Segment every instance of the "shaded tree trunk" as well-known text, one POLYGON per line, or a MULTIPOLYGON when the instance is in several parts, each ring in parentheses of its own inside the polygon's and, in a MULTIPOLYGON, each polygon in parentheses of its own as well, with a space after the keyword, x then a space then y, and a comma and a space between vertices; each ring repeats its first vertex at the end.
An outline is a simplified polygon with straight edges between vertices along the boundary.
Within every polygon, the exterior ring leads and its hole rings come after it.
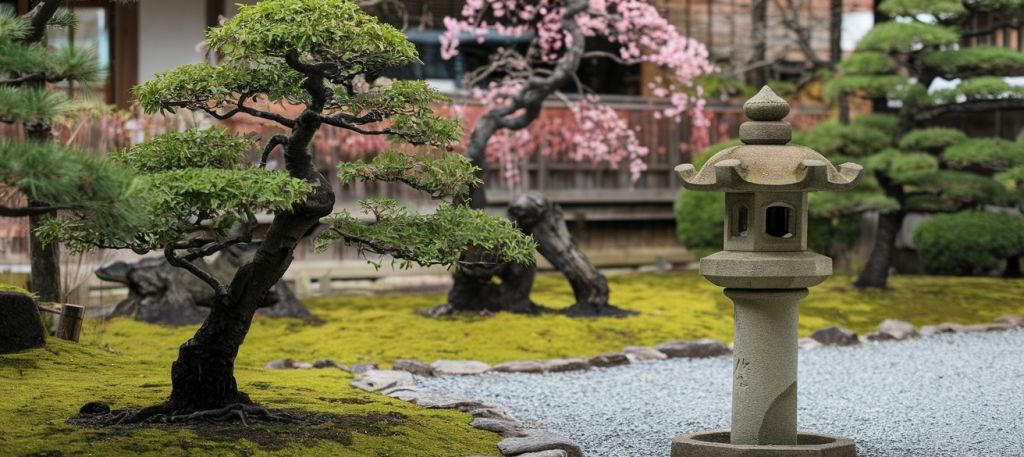
MULTIPOLYGON (((829 63, 832 71, 836 71, 841 60, 842 56, 841 39, 843 12, 843 4, 842 0, 831 0, 830 6, 829 25, 829 30, 830 56, 829 63)), ((850 110, 849 101, 845 94, 840 93, 838 99, 838 117, 841 124, 849 124, 850 120, 850 110)))
MULTIPOLYGON (((30 289, 41 301, 58 302, 63 301, 61 296, 59 244, 56 240, 48 244, 43 244, 36 234, 36 230, 52 215, 46 214, 29 216, 29 245, 31 273, 30 280, 30 289)), ((23 124, 27 140, 32 141, 45 142, 51 140, 51 125, 47 122, 34 122, 23 124)), ((48 206, 45 202, 34 201, 30 199, 29 206, 48 206)))
POLYGON ((621 316, 636 314, 616 307, 608 303, 609 291, 606 279, 577 246, 569 233, 560 206, 545 199, 540 193, 526 193, 517 197, 509 209, 509 215, 525 233, 533 236, 538 241, 538 251, 558 270, 564 274, 570 283, 576 302, 563 312, 571 316, 621 316))
POLYGON ((751 42, 752 53, 751 60, 756 66, 748 75, 748 81, 751 86, 759 88, 767 83, 768 79, 767 44, 767 0, 753 0, 751 14, 751 42))
MULTIPOLYGON (((216 293, 205 283, 183 269, 170 265, 165 258, 147 258, 134 263, 116 262, 97 270, 96 274, 100 279, 125 284, 129 290, 129 296, 115 307, 109 316, 127 316, 140 321, 168 325, 189 325, 204 322, 216 293)), ((225 249, 214 259, 198 259, 196 264, 222 282, 227 282, 235 275, 241 266, 252 261, 258 245, 239 244, 225 249)), ((273 317, 295 317, 312 321, 316 319, 284 282, 277 282, 259 306, 258 314, 273 317)))
MULTIPOLYGON (((308 146, 320 123, 313 113, 307 112, 298 117, 284 153, 286 169, 291 176, 305 179, 314 184, 313 190, 305 202, 293 206, 293 212, 276 215, 252 261, 238 270, 227 289, 227 294, 214 302, 209 315, 193 337, 179 348, 179 354, 171 369, 172 392, 166 404, 155 407, 159 411, 185 412, 215 409, 236 403, 250 403, 249 397, 238 390, 233 371, 235 357, 250 328, 253 316, 271 288, 281 279, 292 261, 295 247, 319 222, 333 210, 334 195, 329 182, 315 169, 308 146)), ((312 108, 317 112, 323 106, 315 100, 312 108)))
POLYGON ((858 289, 874 288, 883 289, 887 288, 887 281, 898 234, 904 219, 904 214, 901 210, 879 215, 873 248, 867 264, 854 284, 858 289))
POLYGON ((1002 275, 1005 278, 1019 278, 1024 277, 1021 270, 1020 256, 1014 256, 1006 258, 1006 266, 1002 275))
POLYGON ((503 311, 524 314, 536 314, 548 310, 531 301, 530 296, 536 272, 536 265, 524 265, 512 263, 503 263, 490 267, 464 265, 459 267, 453 275, 454 283, 448 294, 448 303, 434 309, 427 314, 438 315, 453 311, 466 312, 496 312, 503 311))

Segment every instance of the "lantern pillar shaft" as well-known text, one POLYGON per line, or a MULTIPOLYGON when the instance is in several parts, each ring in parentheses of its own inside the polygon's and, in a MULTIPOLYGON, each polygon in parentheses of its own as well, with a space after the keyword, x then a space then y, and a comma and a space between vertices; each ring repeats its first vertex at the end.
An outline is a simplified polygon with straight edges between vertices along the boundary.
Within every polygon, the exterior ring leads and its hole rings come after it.
POLYGON ((731 444, 752 445, 797 445, 797 399, 798 313, 800 300, 808 294, 807 289, 742 289, 726 288, 725 293, 735 304, 734 366, 732 396, 731 444))

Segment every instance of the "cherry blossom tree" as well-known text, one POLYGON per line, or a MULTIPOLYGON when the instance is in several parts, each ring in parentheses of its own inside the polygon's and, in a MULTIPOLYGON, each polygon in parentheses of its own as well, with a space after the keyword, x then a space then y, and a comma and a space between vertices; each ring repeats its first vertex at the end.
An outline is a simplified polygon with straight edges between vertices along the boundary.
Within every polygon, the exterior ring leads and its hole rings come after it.
MULTIPOLYGON (((441 37, 443 58, 449 59, 459 54, 464 43, 482 43, 491 31, 527 42, 523 46, 500 47, 492 54, 489 63, 467 74, 466 83, 475 98, 488 108, 475 125, 468 140, 467 155, 479 169, 478 176, 484 178, 491 163, 501 164, 506 179, 516 181, 519 160, 535 149, 523 146, 530 141, 528 126, 539 117, 543 103, 553 96, 569 106, 574 125, 564 132, 573 149, 572 160, 607 164, 614 168, 626 161, 634 183, 646 168, 643 159, 649 152, 626 121, 576 76, 582 59, 607 58, 624 65, 652 64, 663 69, 662 75, 649 82, 650 93, 669 102, 659 114, 675 120, 689 116, 699 138, 707 138, 702 88, 694 82, 698 76, 713 70, 705 45, 682 35, 650 4, 642 0, 467 0, 459 16, 444 18, 445 31, 441 37), (618 47, 616 52, 587 50, 588 41, 604 40, 618 47), (572 98, 561 92, 568 88, 579 95, 572 98)), ((578 301, 566 311, 571 315, 616 315, 624 312, 608 304, 607 281, 574 244, 561 217, 561 210, 535 193, 515 200, 509 214, 527 218, 516 222, 538 240, 541 253, 569 278, 578 301)), ((456 274, 456 284, 449 296, 449 306, 455 310, 513 310, 535 313, 541 309, 528 299, 533 272, 514 272, 491 268, 481 272, 462 267, 456 274), (501 285, 491 282, 493 274, 502 278, 501 285)), ((470 205, 478 209, 487 205, 483 186, 473 189, 470 205)))

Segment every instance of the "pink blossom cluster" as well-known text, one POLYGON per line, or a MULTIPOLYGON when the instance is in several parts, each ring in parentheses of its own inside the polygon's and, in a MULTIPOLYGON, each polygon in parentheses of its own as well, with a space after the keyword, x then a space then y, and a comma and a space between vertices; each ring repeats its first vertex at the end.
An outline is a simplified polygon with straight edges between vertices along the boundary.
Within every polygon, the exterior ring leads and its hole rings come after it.
MULTIPOLYGON (((683 36, 651 5, 644 0, 589 0, 587 9, 573 18, 584 38, 601 37, 619 46, 617 58, 629 64, 650 63, 666 69, 667 78, 657 77, 648 87, 651 94, 668 102, 661 115, 680 123, 684 114, 690 115, 693 137, 698 140, 708 137, 706 130, 710 124, 704 113, 703 88, 696 83, 696 77, 714 70, 706 47, 696 40, 683 36)), ((479 43, 489 31, 520 37, 532 34, 529 56, 536 56, 531 64, 538 68, 556 65, 573 43, 561 20, 570 0, 467 0, 458 18, 445 17, 445 30, 441 37, 443 59, 449 59, 457 55, 462 34, 472 34, 479 43)), ((575 144, 574 159, 608 163, 614 166, 628 157, 632 179, 637 180, 645 167, 641 159, 648 153, 647 147, 640 145, 628 123, 593 95, 569 107, 576 122, 570 137, 575 144)), ((517 171, 507 167, 519 162, 506 154, 526 154, 525 149, 515 146, 528 140, 528 133, 504 133, 490 143, 488 155, 502 166, 507 180, 517 180, 517 171)), ((503 105, 523 87, 524 79, 508 78, 472 90, 474 97, 487 105, 503 105)))

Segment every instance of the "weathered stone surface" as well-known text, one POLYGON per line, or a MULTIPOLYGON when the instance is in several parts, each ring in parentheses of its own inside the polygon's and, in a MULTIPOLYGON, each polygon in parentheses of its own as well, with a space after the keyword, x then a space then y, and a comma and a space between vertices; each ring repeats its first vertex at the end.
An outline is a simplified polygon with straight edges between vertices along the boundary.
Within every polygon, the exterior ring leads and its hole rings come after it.
POLYGON ((798 348, 808 350, 823 347, 821 343, 809 337, 803 337, 798 339, 798 348))
POLYGON ((832 326, 816 331, 810 335, 811 338, 826 346, 848 346, 860 344, 857 334, 851 330, 836 326, 832 326))
POLYGON ((935 325, 925 325, 920 328, 919 333, 922 336, 929 336, 942 333, 955 333, 964 331, 965 326, 955 323, 947 323, 949 322, 935 325))
POLYGON ((350 371, 353 373, 359 374, 374 370, 379 370, 379 365, 376 363, 363 363, 359 364, 355 364, 351 367, 350 371))
POLYGON ((1005 315, 995 319, 995 322, 998 323, 1006 324, 1014 328, 1020 327, 1024 327, 1024 316, 1020 315, 1005 315))
POLYGON ((586 370, 590 368, 588 360, 581 358, 571 358, 567 359, 553 359, 549 360, 544 363, 545 370, 549 372, 556 372, 577 371, 586 370))
POLYGON ((270 369, 274 370, 279 369, 309 369, 314 367, 314 365, 307 362, 297 361, 289 358, 287 359, 278 359, 270 362, 265 365, 265 369, 270 369))
POLYGON ((1010 326, 1012 325, 1001 323, 987 323, 983 324, 976 324, 964 325, 961 330, 963 332, 980 332, 997 331, 1008 330, 1014 327, 1010 326))
POLYGON ((893 341, 898 340, 890 334, 876 331, 860 336, 859 340, 863 343, 866 342, 876 342, 893 341))
POLYGON ((420 392, 419 387, 412 385, 400 385, 388 388, 378 391, 382 394, 391 397, 397 398, 400 394, 405 393, 415 393, 420 392))
POLYGON ((893 340, 904 340, 918 337, 918 332, 914 325, 908 322, 894 319, 886 319, 879 325, 874 333, 876 338, 871 341, 890 339, 893 340))
POLYGON ((657 350, 665 354, 670 358, 703 358, 727 355, 732 352, 726 345, 719 341, 705 338, 697 340, 687 340, 669 341, 656 346, 657 350))
POLYGON ((372 392, 376 392, 400 386, 415 386, 415 380, 411 374, 405 371, 389 370, 371 370, 363 373, 358 379, 352 381, 351 385, 364 390, 372 392))
POLYGON ((594 367, 608 367, 622 365, 630 363, 630 361, 626 354, 621 352, 614 352, 610 353, 606 353, 595 356, 589 359, 590 365, 594 367))
POLYGON ((532 452, 521 454, 515 457, 568 457, 569 455, 566 451, 559 449, 554 450, 549 450, 537 452, 532 452))
POLYGON ((668 356, 660 351, 656 350, 657 349, 641 346, 628 346, 623 349, 623 351, 632 362, 650 360, 659 360, 668 358, 668 356))
POLYGON ((398 359, 393 362, 393 369, 398 370, 405 371, 415 375, 429 377, 434 375, 434 371, 431 366, 419 360, 413 359, 398 359))
POLYGON ((483 362, 470 360, 446 360, 442 359, 434 362, 431 366, 436 375, 472 375, 485 373, 491 366, 483 362))
POLYGON ((507 436, 522 436, 522 424, 514 420, 490 418, 486 417, 475 417, 470 424, 472 427, 497 433, 507 436))
POLYGON ((521 373, 540 373, 544 372, 544 362, 536 360, 529 360, 527 361, 510 361, 497 364, 491 367, 489 371, 494 372, 521 373))
POLYGON ((312 367, 317 369, 328 368, 340 368, 343 366, 330 359, 320 359, 313 362, 312 367))
POLYGON ((0 353, 9 353, 45 346, 45 331, 36 304, 32 298, 22 294, 14 293, 0 293, 0 353))
POLYGON ((560 435, 548 431, 542 430, 531 429, 529 430, 524 430, 524 436, 506 438, 497 444, 501 453, 505 456, 517 456, 527 453, 533 453, 551 450, 561 450, 565 452, 567 456, 574 457, 582 457, 582 453, 579 447, 574 443, 568 439, 560 435))

